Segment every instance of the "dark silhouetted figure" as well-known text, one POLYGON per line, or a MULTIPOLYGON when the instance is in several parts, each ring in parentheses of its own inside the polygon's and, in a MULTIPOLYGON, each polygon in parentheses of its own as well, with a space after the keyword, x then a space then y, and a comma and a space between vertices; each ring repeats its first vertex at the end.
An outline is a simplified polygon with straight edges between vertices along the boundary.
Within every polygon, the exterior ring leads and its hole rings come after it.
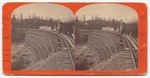
POLYGON ((124 48, 123 43, 122 36, 125 32, 126 30, 125 26, 127 25, 123 22, 121 22, 120 27, 120 45, 122 48, 123 49, 124 48))
POLYGON ((64 24, 60 21, 58 24, 57 28, 58 34, 62 33, 63 29, 62 24, 64 24))
POLYGON ((123 21, 120 25, 120 34, 123 35, 124 34, 126 30, 125 25, 126 25, 123 21))

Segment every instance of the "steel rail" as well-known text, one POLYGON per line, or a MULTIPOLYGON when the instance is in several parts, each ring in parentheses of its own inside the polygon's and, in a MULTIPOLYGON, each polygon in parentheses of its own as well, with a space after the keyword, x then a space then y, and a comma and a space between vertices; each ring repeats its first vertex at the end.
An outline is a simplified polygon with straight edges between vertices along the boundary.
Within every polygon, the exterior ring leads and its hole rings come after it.
POLYGON ((69 41, 68 40, 67 38, 66 40, 66 38, 63 34, 62 37, 67 47, 69 55, 70 55, 70 57, 72 64, 74 70, 75 68, 74 55, 71 51, 69 45, 70 44, 71 46, 72 48, 72 46, 69 41), (68 44, 67 42, 68 42, 70 43, 68 44))
POLYGON ((137 66, 135 62, 135 58, 133 54, 133 50, 132 49, 131 44, 134 44, 132 43, 130 44, 131 41, 129 39, 125 34, 124 36, 126 41, 129 48, 132 60, 135 71, 137 68, 137 66))

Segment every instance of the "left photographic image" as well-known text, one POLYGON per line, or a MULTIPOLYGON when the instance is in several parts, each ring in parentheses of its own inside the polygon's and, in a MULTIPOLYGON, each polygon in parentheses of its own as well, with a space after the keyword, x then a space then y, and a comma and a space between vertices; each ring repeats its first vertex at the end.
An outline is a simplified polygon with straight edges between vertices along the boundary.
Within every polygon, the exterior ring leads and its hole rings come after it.
POLYGON ((74 58, 74 36, 73 29, 74 19, 74 15, 71 10, 70 10, 66 7, 58 4, 46 3, 29 3, 31 4, 26 4, 19 7, 14 10, 11 16, 12 20, 11 19, 12 26, 11 43, 12 41, 11 50, 11 66, 12 70, 73 70, 75 69, 74 58))

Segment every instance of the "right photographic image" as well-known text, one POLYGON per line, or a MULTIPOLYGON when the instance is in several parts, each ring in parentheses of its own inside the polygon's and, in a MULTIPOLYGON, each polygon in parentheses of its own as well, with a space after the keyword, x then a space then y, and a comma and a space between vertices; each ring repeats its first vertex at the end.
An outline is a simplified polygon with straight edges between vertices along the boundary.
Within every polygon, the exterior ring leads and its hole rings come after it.
POLYGON ((92 5, 88 5, 81 8, 76 12, 75 19, 74 31, 75 35, 75 43, 76 47, 75 52, 75 70, 83 71, 84 70, 126 70, 124 71, 138 70, 138 15, 135 10, 130 7, 127 6, 122 4, 90 4, 92 5))

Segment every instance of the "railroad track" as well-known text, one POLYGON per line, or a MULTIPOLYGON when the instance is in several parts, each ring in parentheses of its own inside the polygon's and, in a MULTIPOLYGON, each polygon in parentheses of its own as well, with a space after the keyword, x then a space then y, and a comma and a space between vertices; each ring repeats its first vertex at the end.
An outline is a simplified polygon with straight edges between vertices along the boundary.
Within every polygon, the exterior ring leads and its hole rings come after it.
MULTIPOLYGON (((112 53, 110 52, 112 52, 110 46, 100 38, 96 36, 92 36, 92 39, 90 43, 94 43, 93 44, 93 45, 95 48, 99 48, 99 51, 97 52, 100 52, 100 49, 103 49, 102 54, 104 55, 105 59, 105 60, 109 59, 112 53)), ((91 45, 92 44, 90 44, 90 45, 91 45)))
POLYGON ((134 48, 138 50, 138 41, 135 40, 130 36, 127 37, 132 41, 134 42, 132 42, 134 46, 134 48))
POLYGON ((35 38, 46 44, 48 47, 52 47, 48 49, 51 49, 48 51, 52 51, 53 54, 56 50, 54 48, 54 44, 52 43, 52 39, 50 34, 46 34, 39 32, 41 33, 35 32, 29 32, 29 36, 34 36, 34 38, 35 38))
POLYGON ((94 51, 94 47, 96 51, 97 50, 96 52, 100 52, 101 55, 99 55, 103 57, 103 60, 107 60, 110 59, 111 55, 112 57, 112 54, 120 52, 117 50, 117 45, 114 40, 113 38, 115 38, 111 36, 113 35, 103 34, 98 34, 101 32, 95 32, 97 33, 93 32, 90 34, 90 39, 89 43, 91 43, 88 45, 93 46, 93 48, 91 47, 94 51))
POLYGON ((117 46, 117 41, 118 43, 119 44, 118 40, 119 42, 119 39, 117 39, 118 37, 116 34, 108 32, 101 31, 102 30, 98 31, 99 30, 96 31, 92 31, 91 33, 87 34, 92 37, 95 36, 96 37, 97 36, 103 38, 104 38, 108 45, 111 45, 109 46, 113 49, 113 53, 116 52, 114 53, 118 53, 119 47, 118 49, 119 45, 118 44, 117 46), (109 35, 110 34, 112 34, 115 36, 109 35), (109 33, 108 35, 107 33, 108 33, 109 33))
POLYGON ((59 41, 61 48, 61 52, 60 50, 61 54, 61 58, 63 59, 62 63, 64 63, 65 67, 64 65, 64 69, 68 69, 68 67, 75 70, 74 57, 75 59, 74 54, 74 46, 72 42, 71 44, 71 42, 66 35, 62 35, 58 36, 58 43, 59 41))
POLYGON ((28 38, 25 42, 25 45, 29 47, 28 48, 35 52, 38 52, 34 54, 37 56, 37 57, 39 61, 32 65, 27 68, 26 70, 41 70, 54 69, 59 70, 57 69, 62 70, 75 70, 74 57, 75 59, 74 54, 74 41, 66 35, 60 34, 56 34, 58 33, 53 32, 38 30, 32 30, 28 31, 28 38), (62 60, 55 61, 55 59, 54 58, 58 59, 58 58, 62 60), (57 62, 55 63, 53 65, 53 62, 57 62), (51 56, 50 53, 50 52, 52 52, 51 56), (54 45, 57 44, 57 46, 54 45), (57 47, 58 45, 59 47, 59 48, 57 47), (57 49, 57 53, 56 51, 57 49))
MULTIPOLYGON (((131 36, 128 35, 124 35, 121 37, 121 40, 120 40, 119 34, 116 34, 116 33, 111 33, 111 32, 94 31, 90 33, 88 31, 85 31, 85 33, 91 36, 91 38, 93 38, 93 41, 91 41, 92 43, 89 44, 92 46, 96 49, 100 51, 103 51, 104 53, 101 53, 103 55, 103 58, 105 58, 105 60, 107 60, 107 56, 109 53, 107 53, 107 55, 105 55, 105 52, 106 52, 105 48, 107 49, 108 48, 109 49, 113 47, 115 49, 113 50, 114 52, 119 53, 120 51, 123 52, 121 54, 124 54, 121 57, 123 57, 123 65, 124 67, 121 68, 125 70, 137 70, 138 69, 138 41, 134 40, 131 36), (111 35, 115 34, 116 36, 111 36, 111 35), (110 33, 110 35, 109 34, 105 34, 105 33, 110 33), (105 47, 104 49, 103 46, 105 47), (119 40, 121 41, 119 42, 119 40), (107 44, 105 42, 107 42, 107 44), (103 44, 104 42, 105 44, 103 44), (103 45, 102 47, 101 45, 103 45), (106 45, 106 46, 104 46, 104 45, 106 45), (122 48, 121 50, 120 48, 122 48), (107 38, 105 39, 105 38, 107 38), (109 40, 107 41, 107 40, 109 40), (120 43, 120 42, 122 42, 120 43), (98 43, 100 43, 98 44, 98 43), (102 44, 100 45, 100 44, 102 44), (110 46, 110 45, 112 45, 110 46), (121 46, 123 46, 121 47, 121 46), (101 33, 100 33, 101 32, 101 33), (101 37, 101 38, 100 38, 101 37), (104 38, 104 39, 103 38, 104 38), (95 41, 94 40, 95 40, 95 41), (94 42, 93 42, 94 41, 94 42), (110 43, 111 43, 111 44, 110 43), (101 48, 100 47, 101 47, 101 48), (107 48, 106 47, 107 47, 107 48)), ((114 67, 116 67, 115 65, 114 67)), ((119 64, 119 63, 118 63, 119 64)), ((121 63, 120 64, 121 64, 121 63)))
POLYGON ((47 58, 47 56, 51 54, 52 53, 54 53, 54 49, 52 48, 54 48, 52 43, 49 38, 39 33, 34 32, 30 32, 29 31, 28 36, 25 42, 26 47, 30 48, 29 49, 33 48, 31 49, 36 49, 34 50, 35 54, 38 58, 37 59, 39 60, 47 58), (40 56, 40 59, 39 57, 40 56))
POLYGON ((114 41, 112 40, 114 39, 112 39, 106 35, 96 34, 92 34, 92 38, 93 37, 100 40, 101 41, 102 41, 106 44, 108 45, 106 46, 111 47, 108 49, 114 49, 110 52, 116 53, 119 51, 117 51, 117 47, 114 41))
POLYGON ((123 48, 124 46, 123 51, 123 56, 124 60, 123 60, 125 64, 126 67, 125 68, 127 71, 128 69, 131 70, 129 69, 137 70, 138 66, 138 50, 136 45, 133 40, 134 39, 130 39, 132 38, 126 35, 123 35, 122 39, 123 41, 123 48))
POLYGON ((103 60, 107 60, 106 54, 105 56, 106 52, 105 54, 106 51, 106 50, 103 45, 98 45, 90 43, 88 44, 94 47, 89 47, 98 53, 96 54, 99 54, 100 58, 100 60, 105 61, 103 60))

